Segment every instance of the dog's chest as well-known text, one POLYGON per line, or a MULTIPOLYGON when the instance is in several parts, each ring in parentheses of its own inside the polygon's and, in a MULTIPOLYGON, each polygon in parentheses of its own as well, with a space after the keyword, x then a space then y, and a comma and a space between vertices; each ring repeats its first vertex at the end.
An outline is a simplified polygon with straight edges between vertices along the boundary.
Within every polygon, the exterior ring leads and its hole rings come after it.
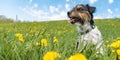
MULTIPOLYGON (((83 39, 86 43, 91 43, 96 44, 102 39, 100 31, 96 28, 98 27, 95 27, 95 28, 84 34, 79 35, 79 36, 83 36, 82 40, 83 39)), ((78 33, 84 32, 82 30, 78 29, 78 33)))

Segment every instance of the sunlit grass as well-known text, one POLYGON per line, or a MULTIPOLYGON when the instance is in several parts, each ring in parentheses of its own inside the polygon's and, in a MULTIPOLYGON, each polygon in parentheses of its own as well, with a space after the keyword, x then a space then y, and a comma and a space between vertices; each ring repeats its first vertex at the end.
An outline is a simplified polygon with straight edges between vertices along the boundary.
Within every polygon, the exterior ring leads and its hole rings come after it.
POLYGON ((66 22, 68 21, 61 21, 43 22, 27 22, 5 23, 0 23, 0 60, 43 60, 44 55, 48 52, 53 51, 51 52, 56 52, 61 56, 58 58, 54 58, 57 60, 67 60, 69 56, 70 57, 76 54, 80 54, 84 55, 87 60, 94 60, 92 59, 99 60, 115 60, 119 58, 118 53, 119 55, 119 50, 118 50, 114 52, 113 50, 114 49, 108 46, 113 42, 117 40, 116 38, 120 37, 120 27, 119 29, 120 23, 120 19, 113 19, 111 20, 107 19, 105 20, 95 20, 95 23, 98 27, 102 34, 104 42, 104 49, 105 51, 103 55, 97 53, 94 48, 93 45, 89 45, 82 51, 76 51, 75 47, 77 38, 78 38, 78 34, 76 29, 77 28, 72 25, 68 23, 66 22), (23 36, 16 36, 18 33, 22 35, 23 36))

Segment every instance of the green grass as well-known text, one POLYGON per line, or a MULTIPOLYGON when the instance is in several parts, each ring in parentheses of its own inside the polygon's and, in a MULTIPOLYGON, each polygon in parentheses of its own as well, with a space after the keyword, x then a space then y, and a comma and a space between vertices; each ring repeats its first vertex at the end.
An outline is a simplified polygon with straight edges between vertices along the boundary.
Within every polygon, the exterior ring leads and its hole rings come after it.
MULTIPOLYGON (((78 37, 77 29, 72 25, 68 23, 66 22, 68 21, 53 21, 51 22, 28 22, 6 23, 0 23, 0 60, 42 60, 43 57, 46 52, 51 51, 55 51, 59 53, 60 53, 61 56, 62 57, 57 60, 64 60, 72 55, 77 53, 81 53, 84 54, 88 60, 92 60, 95 59, 96 55, 95 48, 93 46, 89 45, 88 45, 86 49, 85 49, 81 52, 80 51, 76 51, 75 47, 76 43, 76 41, 78 37), (47 39, 48 43, 48 46, 44 47, 40 46, 36 46, 35 43, 41 41, 41 39, 47 39), (16 36, 15 35, 16 33, 20 33, 23 34, 24 42, 25 43, 20 42, 16 36), (53 37, 57 37, 58 41, 58 43, 53 43, 53 37)), ((120 37, 120 27, 119 29, 120 23, 120 19, 108 19, 104 20, 104 19, 102 20, 95 20, 95 24, 97 25, 99 29, 102 33, 103 38, 104 42, 104 48, 105 52, 104 55, 98 54, 96 60, 116 60, 117 58, 117 57, 116 53, 112 53, 110 47, 107 46, 114 41, 117 37, 120 37)))

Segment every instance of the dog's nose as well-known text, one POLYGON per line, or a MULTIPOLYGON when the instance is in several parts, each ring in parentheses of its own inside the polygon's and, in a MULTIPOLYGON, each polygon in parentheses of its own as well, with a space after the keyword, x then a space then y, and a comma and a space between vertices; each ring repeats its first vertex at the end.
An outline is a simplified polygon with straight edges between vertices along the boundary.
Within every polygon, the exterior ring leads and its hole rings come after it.
POLYGON ((70 11, 67 12, 68 17, 70 17, 70 11))
POLYGON ((67 12, 68 16, 70 13, 71 12, 67 12))

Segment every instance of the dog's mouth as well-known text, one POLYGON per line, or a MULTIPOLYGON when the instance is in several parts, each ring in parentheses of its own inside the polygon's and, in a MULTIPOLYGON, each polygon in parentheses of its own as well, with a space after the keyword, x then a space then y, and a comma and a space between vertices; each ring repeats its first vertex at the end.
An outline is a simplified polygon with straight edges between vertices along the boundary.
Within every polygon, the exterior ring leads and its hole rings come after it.
POLYGON ((81 20, 81 18, 75 17, 69 17, 69 18, 68 22, 72 24, 77 23, 75 22, 80 22, 81 20))

